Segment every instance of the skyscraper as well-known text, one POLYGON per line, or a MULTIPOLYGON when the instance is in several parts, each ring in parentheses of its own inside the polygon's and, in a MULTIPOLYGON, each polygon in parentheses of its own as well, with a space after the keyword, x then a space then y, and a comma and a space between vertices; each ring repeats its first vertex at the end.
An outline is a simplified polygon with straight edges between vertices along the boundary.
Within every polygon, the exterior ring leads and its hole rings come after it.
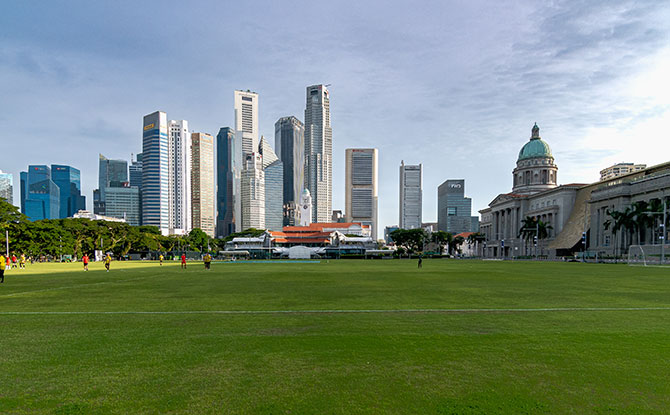
POLYGON ((378 220, 378 149, 346 149, 345 211, 346 222, 359 222, 371 226, 371 235, 374 241, 377 239, 378 220))
POLYGON ((312 220, 318 223, 329 222, 332 211, 332 131, 330 121, 330 114, 329 93, 325 85, 314 85, 306 88, 305 130, 304 134, 305 146, 305 186, 310 192, 313 202, 313 211, 312 220))
POLYGON ((99 184, 98 189, 94 190, 94 201, 93 205, 95 214, 106 215, 105 196, 105 190, 109 187, 122 187, 126 185, 128 181, 128 168, 127 161, 123 160, 111 160, 99 153, 99 184))
POLYGON ((402 160, 399 171, 399 227, 403 229, 416 229, 421 228, 422 222, 422 165, 405 165, 402 160))
POLYGON ((25 214, 29 219, 33 221, 45 219, 58 219, 60 215, 60 190, 58 185, 52 180, 51 169, 45 165, 29 165, 28 171, 20 173, 21 185, 21 212, 25 214))
POLYGON ((224 237, 241 230, 241 197, 240 193, 242 164, 242 154, 241 135, 237 135, 234 130, 228 127, 220 128, 216 138, 217 142, 217 199, 216 203, 217 211, 217 237, 224 237))
POLYGON ((168 178, 169 194, 168 198, 169 202, 169 229, 171 234, 187 234, 191 229, 191 134, 188 130, 188 122, 184 120, 175 121, 171 120, 168 125, 168 178))
POLYGON ((237 90, 234 93, 234 110, 235 130, 241 134, 242 146, 243 153, 249 153, 257 151, 259 139, 259 107, 258 94, 249 90, 245 91, 237 90))
POLYGON ((7 203, 13 204, 13 175, 10 173, 5 173, 0 170, 0 198, 4 199, 7 203))
POLYGON ((302 190, 305 185, 305 177, 304 173, 305 161, 304 126, 300 120, 293 116, 280 118, 275 124, 275 145, 276 153, 283 164, 283 188, 284 226, 295 225, 300 222, 297 213, 300 211, 296 207, 300 197, 302 190))
POLYGON ((79 169, 66 165, 57 165, 51 164, 52 181, 59 187, 59 203, 60 205, 58 218, 64 218, 71 217, 80 210, 86 209, 85 196, 81 196, 81 175, 79 169))
POLYGON ((143 147, 142 188, 142 224, 157 226, 166 235, 169 229, 169 209, 168 128, 166 112, 157 111, 144 117, 143 122, 143 147))
POLYGON ((283 163, 278 158, 267 140, 262 136, 259 145, 259 153, 261 153, 264 172, 265 212, 265 228, 269 230, 279 231, 283 230, 283 163))
POLYGON ((215 213, 214 190, 214 140, 211 135, 203 133, 193 133, 191 136, 192 145, 191 198, 192 220, 192 227, 201 229, 211 237, 215 237, 215 213))
POLYGON ((455 235, 464 232, 474 232, 478 231, 478 217, 471 215, 472 200, 464 195, 465 182, 462 178, 457 180, 447 180, 438 187, 438 230, 448 232, 455 235))
POLYGON ((244 153, 244 164, 242 172, 241 185, 242 231, 250 228, 265 229, 265 191, 264 172, 262 162, 262 157, 258 152, 244 153))
POLYGON ((120 187, 107 187, 105 193, 105 216, 123 219, 131 226, 137 226, 141 225, 141 212, 140 189, 136 187, 130 187, 126 182, 125 185, 120 187))
POLYGON ((141 190, 142 186, 142 153, 136 154, 136 160, 132 161, 132 153, 131 156, 131 165, 127 167, 129 167, 129 182, 131 187, 136 187, 141 190))

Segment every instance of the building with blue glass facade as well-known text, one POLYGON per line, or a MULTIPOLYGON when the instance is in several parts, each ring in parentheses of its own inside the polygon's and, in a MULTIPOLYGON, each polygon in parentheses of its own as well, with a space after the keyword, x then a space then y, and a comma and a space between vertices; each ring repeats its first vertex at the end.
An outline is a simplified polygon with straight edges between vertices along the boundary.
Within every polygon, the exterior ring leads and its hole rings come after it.
POLYGON ((216 184, 217 188, 216 201, 217 216, 216 223, 216 234, 219 238, 227 236, 235 232, 241 231, 241 197, 240 193, 242 162, 242 137, 231 128, 225 127, 219 130, 216 139, 216 184))
POLYGON ((278 157, 282 162, 284 170, 283 175, 284 179, 283 188, 284 220, 284 226, 290 226, 296 225, 299 221, 297 214, 299 210, 295 208, 304 187, 305 161, 304 127, 303 123, 294 116, 281 117, 275 124, 275 150, 278 157))
POLYGON ((158 111, 143 117, 142 200, 142 224, 156 226, 166 235, 169 231, 169 207, 168 154, 168 126, 166 112, 158 111))
POLYGON ((51 164, 52 181, 59 187, 60 193, 60 201, 59 218, 64 218, 71 217, 80 210, 86 210, 85 196, 81 196, 81 174, 79 169, 66 165, 57 165, 51 164))
POLYGON ((472 203, 472 199, 464 196, 465 181, 462 179, 457 180, 447 180, 438 187, 438 230, 448 232, 454 235, 464 232, 477 232, 479 228, 478 216, 471 216, 472 203))
POLYGON ((21 212, 27 216, 29 220, 56 219, 60 217, 60 189, 52 179, 51 170, 48 165, 30 165, 27 171, 20 173, 21 185, 21 212))

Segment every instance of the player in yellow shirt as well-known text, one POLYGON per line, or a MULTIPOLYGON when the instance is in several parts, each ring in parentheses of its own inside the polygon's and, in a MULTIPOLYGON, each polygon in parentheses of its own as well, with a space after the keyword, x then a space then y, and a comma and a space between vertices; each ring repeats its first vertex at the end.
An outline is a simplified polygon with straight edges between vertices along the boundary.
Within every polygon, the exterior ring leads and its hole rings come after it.
POLYGON ((104 264, 107 271, 108 273, 110 269, 111 259, 112 261, 112 259, 110 254, 107 254, 107 255, 104 260, 104 264))
POLYGON ((0 264, 3 264, 1 265, 0 266, 0 283, 4 283, 4 275, 5 269, 4 264, 6 260, 7 259, 3 256, 5 255, 0 254, 0 264))
POLYGON ((161 253, 159 256, 159 260, 160 266, 162 266, 164 257, 161 253))

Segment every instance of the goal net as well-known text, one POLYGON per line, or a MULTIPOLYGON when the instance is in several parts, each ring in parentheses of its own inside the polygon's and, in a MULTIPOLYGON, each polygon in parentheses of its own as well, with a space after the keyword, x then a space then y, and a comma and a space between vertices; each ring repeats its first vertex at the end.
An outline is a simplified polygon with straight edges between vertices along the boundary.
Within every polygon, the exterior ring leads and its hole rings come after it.
POLYGON ((662 245, 630 245, 628 252, 628 257, 627 261, 628 265, 638 265, 642 266, 657 265, 670 265, 670 246, 665 245, 665 250, 663 253, 662 245), (662 256, 665 257, 663 262, 661 262, 662 256))

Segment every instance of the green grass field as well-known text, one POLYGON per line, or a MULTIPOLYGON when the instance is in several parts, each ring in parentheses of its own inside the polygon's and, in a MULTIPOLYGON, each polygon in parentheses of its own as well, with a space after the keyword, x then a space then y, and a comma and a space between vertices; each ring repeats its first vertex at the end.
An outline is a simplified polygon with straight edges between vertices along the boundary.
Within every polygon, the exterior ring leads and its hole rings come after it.
POLYGON ((109 274, 97 263, 85 274, 79 264, 36 264, 23 271, 9 270, 0 289, 0 414, 99 414, 335 413, 538 414, 638 414, 670 412, 670 269, 572 263, 496 262, 425 260, 423 269, 417 270, 415 261, 342 261, 314 263, 215 263, 209 273, 193 262, 184 272, 175 264, 113 262, 109 274))

